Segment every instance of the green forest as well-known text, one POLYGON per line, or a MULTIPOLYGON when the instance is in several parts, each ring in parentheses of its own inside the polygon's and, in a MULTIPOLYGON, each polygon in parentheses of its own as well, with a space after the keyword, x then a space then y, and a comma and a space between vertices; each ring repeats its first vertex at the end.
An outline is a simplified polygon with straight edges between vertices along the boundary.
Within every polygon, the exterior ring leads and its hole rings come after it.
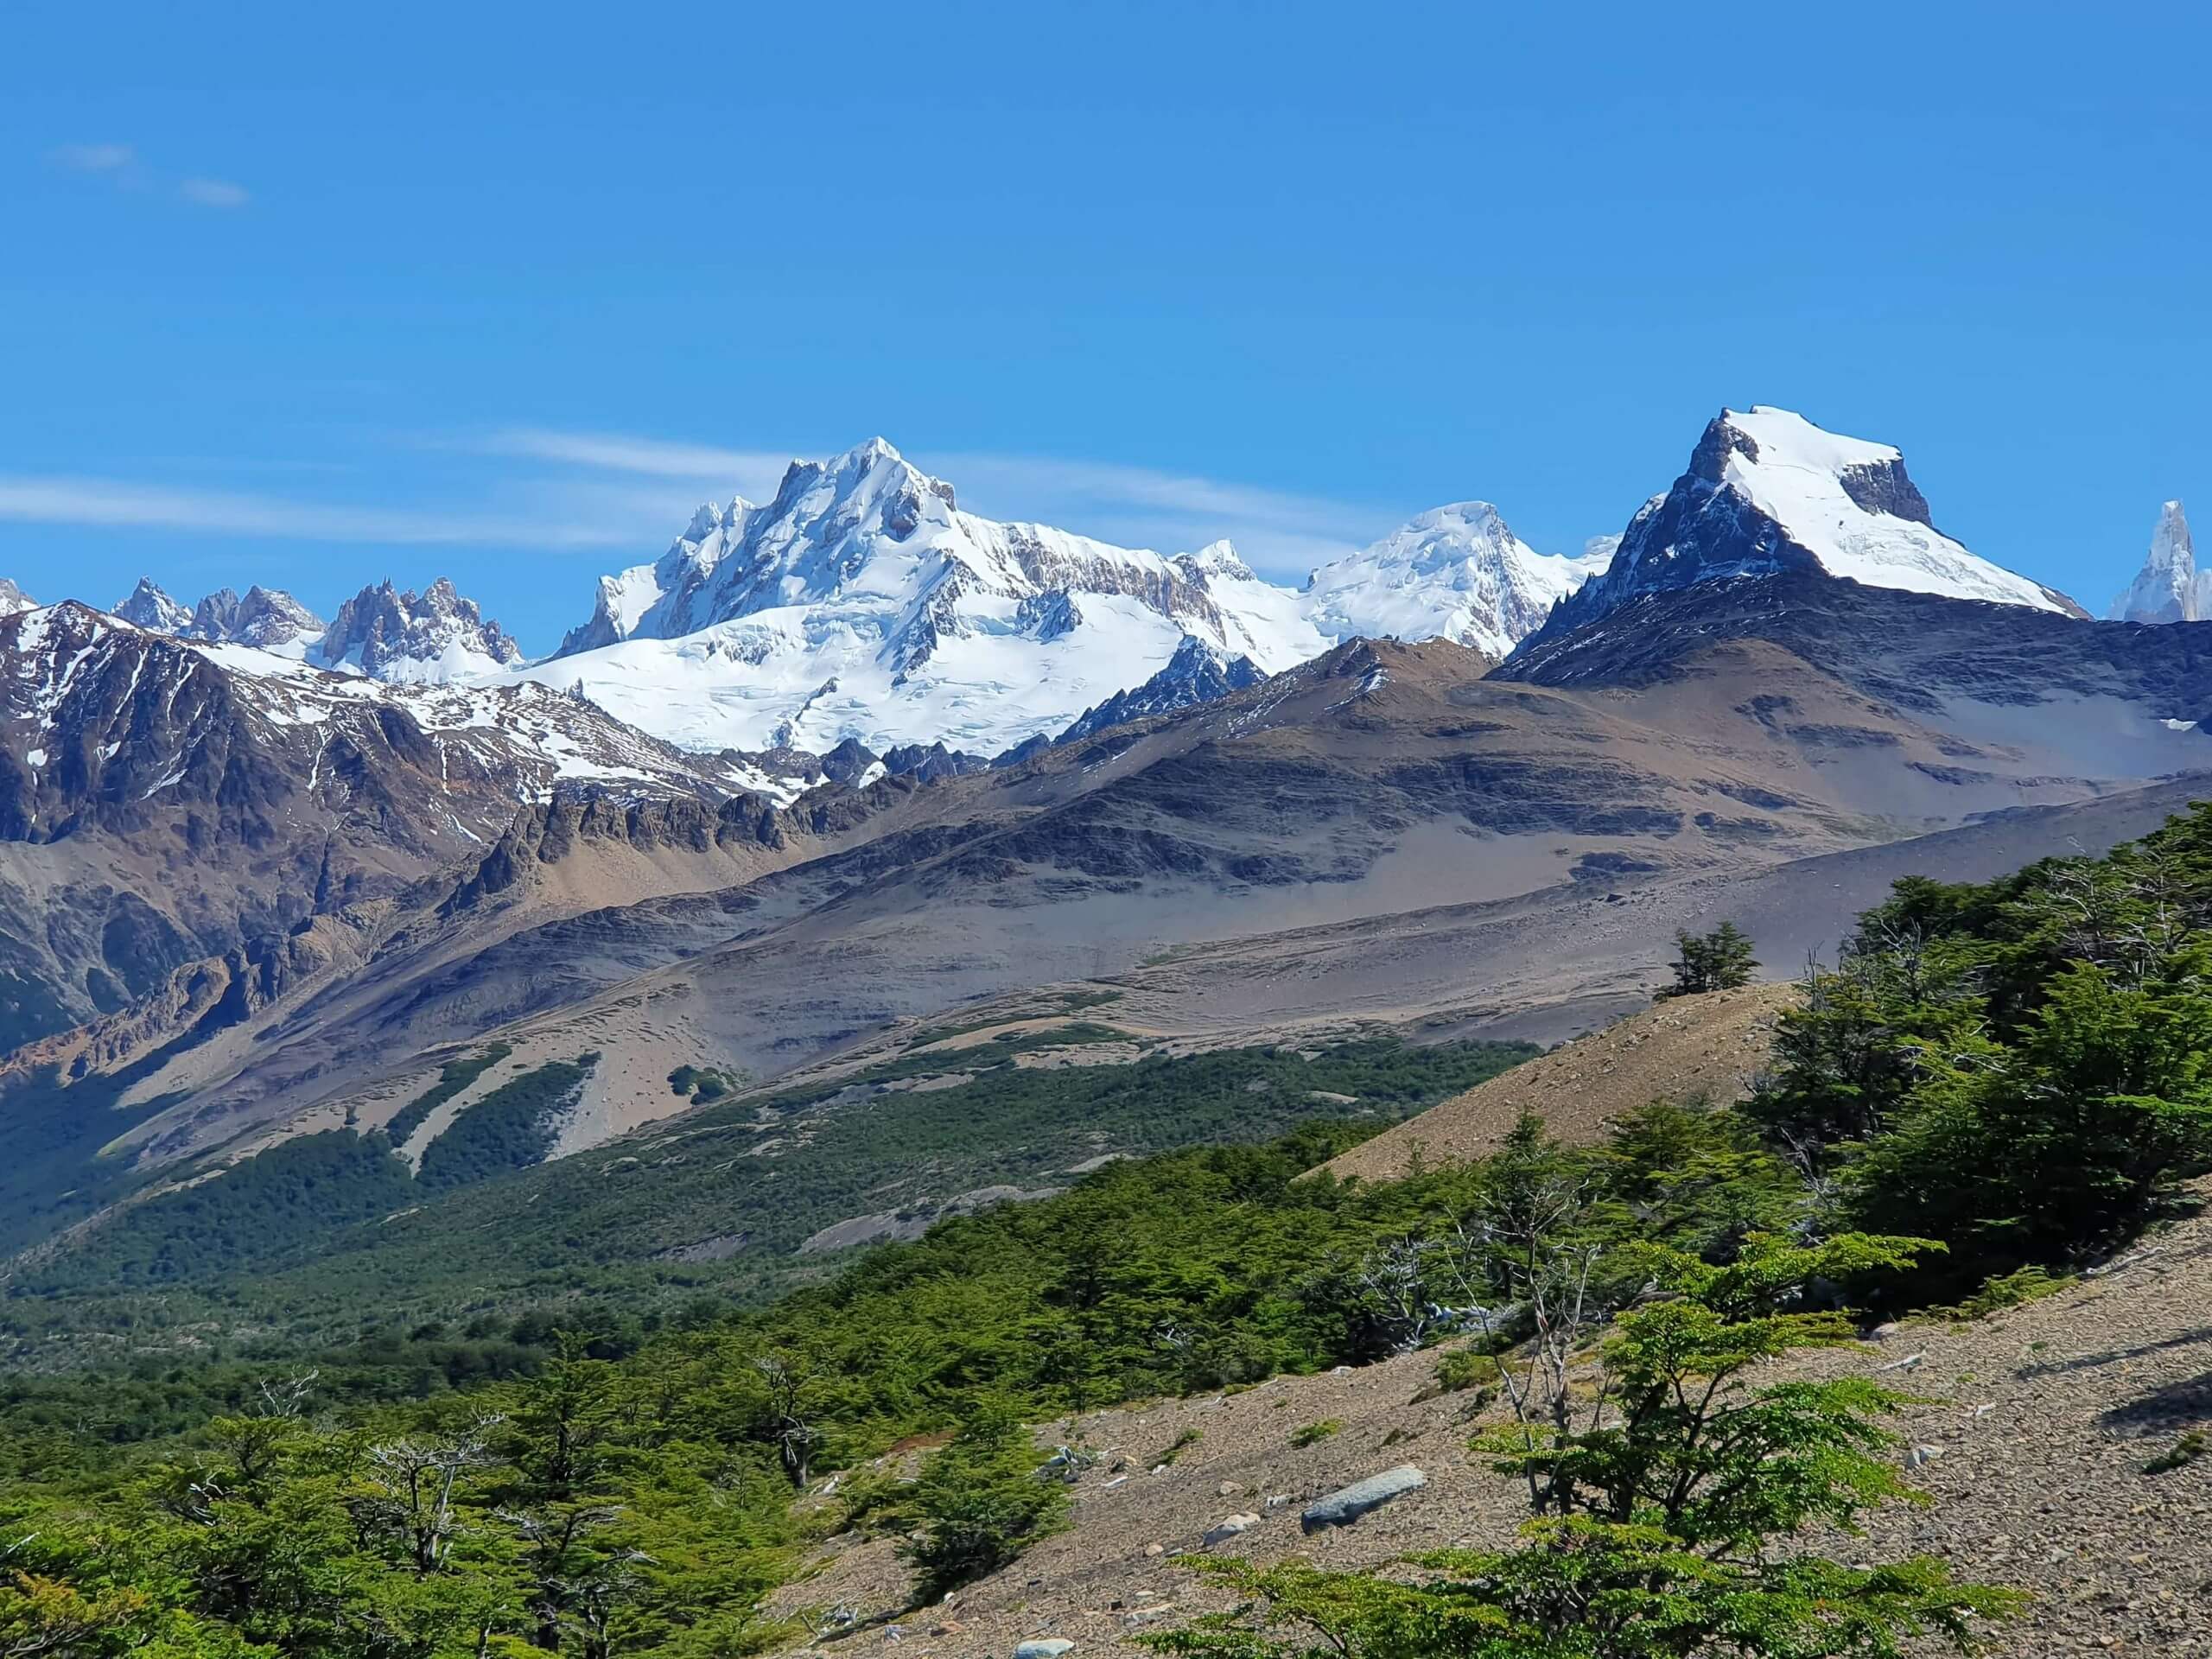
MULTIPOLYGON (((894 1116, 826 1109, 827 1098, 705 1105, 683 1121, 706 1142, 658 1166, 626 1142, 610 1155, 509 1170, 556 1077, 486 1120, 475 1183, 372 1245, 341 1230, 305 1266, 262 1276, 245 1228, 215 1212, 193 1224, 229 1251, 197 1294, 283 1310, 392 1291, 374 1328, 340 1332, 309 1318, 261 1348, 12 1378, 0 1395, 4 1638, 14 1654, 744 1655, 805 1637, 769 1603, 824 1537, 850 1529, 899 1537, 920 1598, 1003 1565, 1066 1519, 1025 1427, 1072 1410, 1362 1363, 1448 1341, 1441 1378, 1489 1403, 1467 1453, 1528 1494, 1529 1525, 1506 1548, 1436 1554, 1385 1576, 1214 1559, 1188 1565, 1237 1589, 1239 1609, 1144 1638, 1186 1655, 1559 1659, 1901 1654, 1915 1640, 1961 1648, 2003 1627, 2018 1598, 1929 1559, 1872 1565, 1823 1554, 1817 1532, 1911 1497, 1886 1424, 1901 1396, 1870 1377, 1777 1382, 1770 1361, 1916 1309, 1964 1319, 2040 1294, 2174 1212, 2212 1154, 2212 811, 2101 857, 2050 861, 1985 886, 1903 881, 1784 1017, 1770 1078, 1744 1103, 1654 1100, 1593 1147, 1557 1145, 1528 1121, 1494 1157, 1368 1184, 1307 1172, 1406 1110, 1507 1065, 1516 1055, 1356 1044, 1311 1058, 1271 1050, 1040 1072, 1004 1065, 894 1116), (783 1260, 821 1214, 849 1212, 885 1164, 937 1159, 972 1132, 1010 1177, 1063 1168, 1088 1145, 1073 1126, 1149 1135, 1162 1150, 1100 1166, 1054 1196, 950 1220, 797 1282, 734 1278, 634 1303, 606 1294, 639 1254, 713 1230, 755 1230, 783 1260), (782 1218, 710 1192, 699 1173, 781 1115, 816 1113, 821 1207, 782 1218), (464 1225, 504 1226, 522 1213, 501 1272, 455 1295, 464 1225), (916 1435, 946 1440, 908 1484, 869 1475, 870 1459, 916 1435), (1325 1094, 1360 1095, 1391 1111, 1322 1112, 1325 1094), (624 1183, 667 1179, 665 1205, 624 1183)), ((390 1147, 309 1136, 297 1175, 383 1204, 349 1160, 390 1147)), ((1684 996, 1732 981, 1756 941, 1686 940, 1684 996)), ((177 1258, 173 1233, 103 1261, 105 1274, 177 1258)), ((76 1289, 56 1268, 30 1302, 76 1289)))
MULTIPOLYGON (((899 1055, 830 1081, 700 1105, 680 1120, 564 1160, 541 1161, 593 1056, 524 1068, 474 1101, 422 1150, 419 1174, 391 1152, 391 1136, 330 1132, 281 1143, 209 1179, 125 1207, 66 1249, 22 1265, 0 1302, 0 1332, 48 1366, 123 1329, 149 1348, 162 1328, 189 1325, 200 1348, 282 1355, 299 1346, 442 1320, 462 1324, 537 1309, 617 1303, 633 1319, 708 1299, 755 1300, 820 1274, 821 1257, 795 1254, 810 1235, 849 1217, 939 1200, 995 1183, 1051 1189, 1096 1156, 1271 1136, 1319 1115, 1380 1126, 1492 1076, 1534 1052, 1524 1045, 1354 1039, 1304 1053, 1270 1046, 1176 1056, 1153 1052, 1130 1065, 1027 1069, 1015 1057, 1039 1048, 1126 1041, 1122 1033, 1083 1022, 938 1055, 914 1052, 949 1033, 925 1030, 899 1055), (924 1076, 944 1086, 904 1092, 899 1084, 924 1076)), ((449 1063, 410 1132, 504 1053, 449 1063)))

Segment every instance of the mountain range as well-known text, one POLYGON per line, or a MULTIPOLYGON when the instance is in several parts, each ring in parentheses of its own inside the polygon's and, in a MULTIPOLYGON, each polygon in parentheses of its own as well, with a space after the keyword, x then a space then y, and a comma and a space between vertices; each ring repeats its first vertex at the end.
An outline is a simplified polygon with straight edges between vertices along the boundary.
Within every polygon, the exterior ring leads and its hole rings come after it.
MULTIPOLYGON (((1479 503, 1439 509, 1293 591, 1261 581, 1224 545, 1173 558, 970 515, 883 442, 790 470, 772 503, 703 512, 663 560, 602 582, 594 619, 535 665, 448 584, 365 589, 327 627, 282 594, 213 594, 188 611, 145 583, 111 614, 70 601, 0 616, 0 1243, 49 1253, 104 1218, 323 1132, 386 1129, 410 1162, 517 1077, 562 1080, 511 1154, 522 1204, 549 1156, 604 1175, 676 1149, 701 1092, 816 1086, 838 1111, 899 1114, 897 1089, 833 1083, 901 1033, 1013 999, 1114 1001, 1116 1027, 1178 1051, 1392 1029, 1552 1041, 1640 1003, 1675 928, 1741 914, 1777 965, 1823 946, 1894 873, 1986 876, 2048 852, 2140 834, 2212 773, 2212 660, 2192 628, 2105 620, 1944 537, 1898 454, 1758 408, 1719 416, 1618 542, 1567 561, 1533 553, 1479 503)), ((654 1211, 652 1251, 709 1250, 762 1196, 704 1185, 654 1211)), ((464 1273, 476 1243, 426 1196, 439 1261, 464 1273)), ((2185 531, 2162 533, 2163 571, 2187 558, 2185 531)), ((651 1204, 650 1182, 608 1188, 608 1202, 651 1204)), ((776 1155, 804 1183, 804 1135, 776 1155)))
MULTIPOLYGON (((531 679, 582 693, 639 728, 688 748, 830 752, 849 740, 877 751, 937 744, 976 757, 1001 755, 1057 734, 1166 673, 1143 705, 1156 710, 1168 685, 1192 687, 1190 652, 1273 673, 1350 638, 1447 639, 1503 658, 1572 599, 1560 626, 1578 627, 1638 594, 1736 575, 1805 568, 1875 585, 2086 615, 2075 601, 1972 553, 1937 530, 1897 449, 1829 433, 1785 410, 1758 407, 1712 423, 1676 486, 1647 503, 1620 537, 1598 537, 1573 557, 1535 553, 1487 502, 1459 502, 1421 514, 1366 549, 1316 569, 1298 591, 1261 580, 1225 542, 1172 558, 1033 524, 996 523, 959 510, 953 486, 920 473, 880 438, 826 461, 793 463, 772 501, 702 507, 660 559, 600 580, 592 614, 546 659, 527 664, 518 644, 442 577, 418 594, 387 582, 361 589, 327 626, 290 595, 252 588, 242 600, 226 588, 188 609, 146 579, 113 613, 140 627, 204 642, 238 644, 388 681, 439 683, 531 679)), ((2168 504, 2143 573, 2111 610, 2116 620, 2195 620, 2208 600, 2177 502, 2168 504)))

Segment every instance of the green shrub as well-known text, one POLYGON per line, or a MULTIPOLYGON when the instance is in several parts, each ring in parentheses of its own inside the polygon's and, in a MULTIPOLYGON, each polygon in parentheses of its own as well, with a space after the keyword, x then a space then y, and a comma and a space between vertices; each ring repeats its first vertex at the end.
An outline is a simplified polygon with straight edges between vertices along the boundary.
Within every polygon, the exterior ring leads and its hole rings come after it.
POLYGON ((2008 1308, 2026 1305, 2059 1293, 2078 1281, 2074 1274, 2052 1274, 2041 1266, 2032 1266, 1986 1279, 1976 1292, 1957 1306, 1937 1310, 1953 1319, 1963 1322, 1979 1319, 2008 1308))
POLYGON ((1716 930, 1703 935, 1692 935, 1685 930, 1676 931, 1677 957, 1673 965, 1674 982, 1656 994, 1658 1000, 1742 987, 1750 983, 1754 969, 1762 965, 1752 957, 1753 943, 1730 921, 1724 921, 1716 930))
POLYGON ((2190 1430, 2182 1433, 2167 1451, 2144 1465, 2145 1474, 2155 1475, 2177 1470, 2212 1453, 2212 1436, 2201 1430, 2190 1430))
POLYGON ((1457 1393, 1495 1383, 1501 1375, 1498 1362, 1494 1357, 1470 1348, 1457 1348, 1440 1354, 1435 1365, 1435 1387, 1440 1393, 1457 1393))
POLYGON ((912 1508, 919 1522, 919 1535, 903 1552, 919 1571, 923 1592, 931 1598, 1009 1563, 1033 1542, 1064 1528, 1070 1497, 1063 1484, 1039 1477, 1037 1451, 1016 1410, 1004 1402, 978 1404, 951 1442, 928 1459, 912 1492, 912 1508))

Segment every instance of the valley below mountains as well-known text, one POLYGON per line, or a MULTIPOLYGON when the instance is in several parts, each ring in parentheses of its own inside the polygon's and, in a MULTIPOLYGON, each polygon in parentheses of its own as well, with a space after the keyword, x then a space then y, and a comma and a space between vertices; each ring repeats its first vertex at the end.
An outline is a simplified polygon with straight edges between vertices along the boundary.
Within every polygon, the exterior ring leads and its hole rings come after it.
POLYGON ((333 1261, 417 1262, 386 1289, 429 1315, 464 1285, 517 1287, 557 1268, 486 1217, 614 1202, 582 1275, 652 1297, 810 1270, 817 1233, 848 1249, 976 1192, 1049 1187, 1087 1159, 1154 1151, 1187 1137, 1155 1113, 1067 1143, 1080 1090, 1007 1095, 971 1135, 942 1109, 1044 1069, 1088 1077, 1233 1053, 1343 1054, 1375 1042, 1467 1057, 1592 1031, 1648 1000, 1677 930, 1741 920, 1777 976, 1827 950, 1899 875, 1981 880, 2045 855, 2106 848, 2152 830, 2212 776, 2212 652, 2191 622, 2106 621, 1943 537, 1898 454, 1766 409, 1715 419, 1674 486, 1579 560, 1545 560, 1480 504, 1439 510, 1294 593, 1263 583, 1223 547, 1172 560, 974 517, 881 442, 791 470, 773 502, 702 512, 664 559, 602 582, 594 618, 537 664, 449 588, 365 590, 329 630, 285 595, 216 596, 190 611, 146 584, 114 615, 70 601, 0 616, 0 1213, 14 1292, 74 1306, 111 1245, 137 1265, 119 1281, 142 1302, 231 1273, 158 1219, 283 1179, 304 1207, 251 1270, 312 1276, 333 1261), (710 1183, 654 1176, 709 1120, 737 1139, 710 1183), (928 1033, 964 1027, 999 1045, 974 1069, 928 1033))

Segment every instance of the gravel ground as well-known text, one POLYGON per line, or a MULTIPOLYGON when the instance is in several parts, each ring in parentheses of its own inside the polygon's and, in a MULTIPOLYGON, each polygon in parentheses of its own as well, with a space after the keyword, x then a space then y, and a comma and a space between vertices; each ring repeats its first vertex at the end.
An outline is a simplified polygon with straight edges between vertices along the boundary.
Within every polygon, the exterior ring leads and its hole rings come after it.
MULTIPOLYGON (((2022 1586, 2035 1598, 2024 1618, 1992 1637, 1990 1651, 2021 1658, 2102 1653, 2212 1657, 2212 1455, 2156 1476, 2143 1468, 2189 1427, 2212 1428, 2212 1220, 2191 1219, 2146 1242, 2156 1253, 2038 1303, 1970 1325, 1916 1322, 1875 1341, 1791 1361, 1806 1374, 1866 1370, 1923 1356, 1894 1376, 1925 1400, 1899 1422, 1909 1443, 1936 1448, 1914 1479, 1934 1500, 1928 1509, 1885 1513, 1864 1539, 1817 1541, 1845 1559, 1873 1560, 1919 1551, 1946 1558, 1961 1575, 2022 1586)), ((1325 1567, 1370 1567, 1411 1550, 1503 1539, 1523 1515, 1514 1486, 1468 1458, 1465 1395, 1417 1400, 1435 1369, 1433 1352, 1333 1375, 1276 1379, 1240 1394, 1150 1403, 1039 1426, 1040 1446, 1077 1439, 1103 1457, 1076 1489, 1072 1528, 943 1606, 906 1611, 910 1582, 890 1540, 832 1540, 811 1578, 786 1593, 786 1607, 851 1607, 861 1623, 818 1645, 844 1654, 895 1648, 902 1659, 1007 1656, 1020 1640, 1056 1635, 1096 1653, 1220 1604, 1205 1585, 1169 1562, 1231 1513, 1262 1518, 1228 1548, 1259 1561, 1300 1554, 1325 1567), (1298 1513, 1313 1497, 1406 1462, 1423 1469, 1429 1484, 1345 1529, 1301 1537, 1298 1513), (1294 1430, 1332 1420, 1340 1427, 1312 1446, 1293 1447, 1294 1430), (1150 1473, 1177 1441, 1195 1432, 1163 1474, 1150 1473)))

